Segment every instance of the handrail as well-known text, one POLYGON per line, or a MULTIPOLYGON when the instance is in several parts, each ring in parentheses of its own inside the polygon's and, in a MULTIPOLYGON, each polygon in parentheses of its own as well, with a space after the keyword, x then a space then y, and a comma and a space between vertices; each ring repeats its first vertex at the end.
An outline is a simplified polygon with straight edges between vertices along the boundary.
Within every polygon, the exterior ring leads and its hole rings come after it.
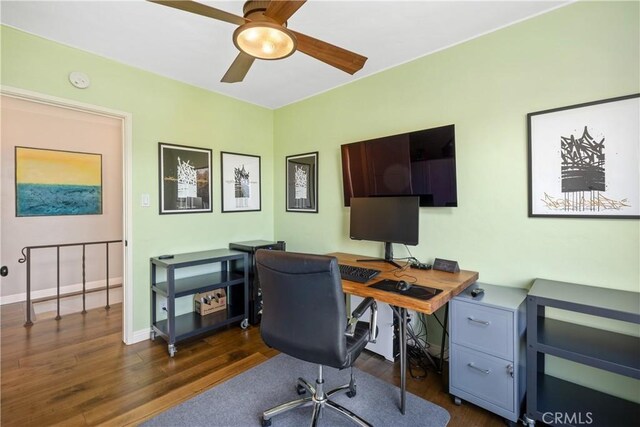
POLYGON ((86 251, 85 253, 86 246, 104 244, 106 251, 106 310, 110 309, 109 300, 109 245, 113 243, 123 243, 122 239, 119 240, 109 240, 103 241, 70 243, 60 244, 29 246, 23 247, 21 251, 22 257, 17 261, 20 263, 26 263, 26 321, 24 326, 29 326, 33 325, 31 318, 32 303, 31 298, 31 250, 35 249, 56 248, 57 266, 57 291, 56 295, 57 305, 57 313, 56 320, 61 320, 60 311, 60 247, 82 246, 82 292, 83 308, 82 313, 86 314, 86 251))

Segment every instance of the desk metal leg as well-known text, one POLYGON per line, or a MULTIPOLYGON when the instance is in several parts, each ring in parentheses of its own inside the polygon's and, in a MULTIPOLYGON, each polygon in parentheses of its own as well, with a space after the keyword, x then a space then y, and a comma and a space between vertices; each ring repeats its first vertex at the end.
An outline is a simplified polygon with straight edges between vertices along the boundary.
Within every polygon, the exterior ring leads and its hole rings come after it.
POLYGON ((391 309, 393 310, 394 314, 398 319, 400 356, 400 410, 403 415, 406 413, 406 382, 407 360, 407 309, 402 307, 397 307, 390 304, 391 309))
POLYGON ((400 371, 401 369, 400 377, 401 381, 400 394, 400 411, 404 416, 406 409, 406 388, 407 352, 406 348, 407 342, 407 309, 405 308, 399 307, 399 312, 400 358, 400 371))
POLYGON ((448 320, 449 302, 447 302, 445 306, 445 312, 443 325, 443 329, 441 343, 440 359, 438 369, 438 374, 442 374, 443 370, 444 362, 444 352, 445 348, 446 338, 448 334, 448 320))
MULTIPOLYGON (((403 415, 406 413, 406 381, 407 359, 407 309, 402 307, 398 307, 390 305, 395 315, 398 319, 399 328, 400 350, 400 410, 403 415)), ((448 334, 448 315, 449 305, 448 302, 445 306, 445 312, 442 337, 441 343, 440 360, 436 368, 439 374, 443 374, 444 360, 444 353, 446 341, 448 334)), ((430 359, 435 366, 437 364, 430 359)))

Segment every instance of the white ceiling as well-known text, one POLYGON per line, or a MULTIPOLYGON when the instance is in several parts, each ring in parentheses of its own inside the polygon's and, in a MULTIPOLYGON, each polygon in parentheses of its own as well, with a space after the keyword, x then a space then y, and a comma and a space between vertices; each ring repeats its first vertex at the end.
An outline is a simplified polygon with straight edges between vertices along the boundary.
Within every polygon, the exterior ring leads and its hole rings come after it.
MULTIPOLYGON (((567 4, 569 0, 557 1, 523 0, 501 1, 337 1, 310 0, 289 19, 288 26, 294 30, 356 52, 369 58, 363 69, 352 76, 299 52, 279 61, 255 61, 243 82, 231 84, 219 82, 238 53, 231 40, 235 25, 143 1, 13 1, 1 0, 0 18, 3 24, 173 79, 269 108, 277 108, 440 50, 567 4)), ((201 1, 205 4, 242 16, 242 1, 201 1)))

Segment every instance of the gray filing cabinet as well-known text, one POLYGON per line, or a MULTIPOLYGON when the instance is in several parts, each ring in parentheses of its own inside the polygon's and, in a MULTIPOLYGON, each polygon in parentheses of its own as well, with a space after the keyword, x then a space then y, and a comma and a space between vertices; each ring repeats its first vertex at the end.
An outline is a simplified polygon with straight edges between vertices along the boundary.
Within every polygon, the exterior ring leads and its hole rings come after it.
POLYGON ((517 422, 520 416, 524 397, 526 373, 525 366, 526 290, 492 285, 477 282, 451 300, 450 335, 450 391, 458 405, 463 399, 484 408, 513 422, 517 422), (476 288, 484 288, 484 294, 475 298, 471 297, 471 291, 476 288))

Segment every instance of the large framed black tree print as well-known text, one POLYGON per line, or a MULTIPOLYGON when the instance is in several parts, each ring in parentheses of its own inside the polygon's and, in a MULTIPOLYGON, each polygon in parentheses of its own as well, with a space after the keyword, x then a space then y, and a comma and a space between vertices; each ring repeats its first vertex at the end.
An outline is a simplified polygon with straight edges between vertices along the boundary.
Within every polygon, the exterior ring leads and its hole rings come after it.
POLYGON ((529 150, 529 217, 609 218, 640 218, 640 93, 626 96, 548 110, 528 114, 529 150))

